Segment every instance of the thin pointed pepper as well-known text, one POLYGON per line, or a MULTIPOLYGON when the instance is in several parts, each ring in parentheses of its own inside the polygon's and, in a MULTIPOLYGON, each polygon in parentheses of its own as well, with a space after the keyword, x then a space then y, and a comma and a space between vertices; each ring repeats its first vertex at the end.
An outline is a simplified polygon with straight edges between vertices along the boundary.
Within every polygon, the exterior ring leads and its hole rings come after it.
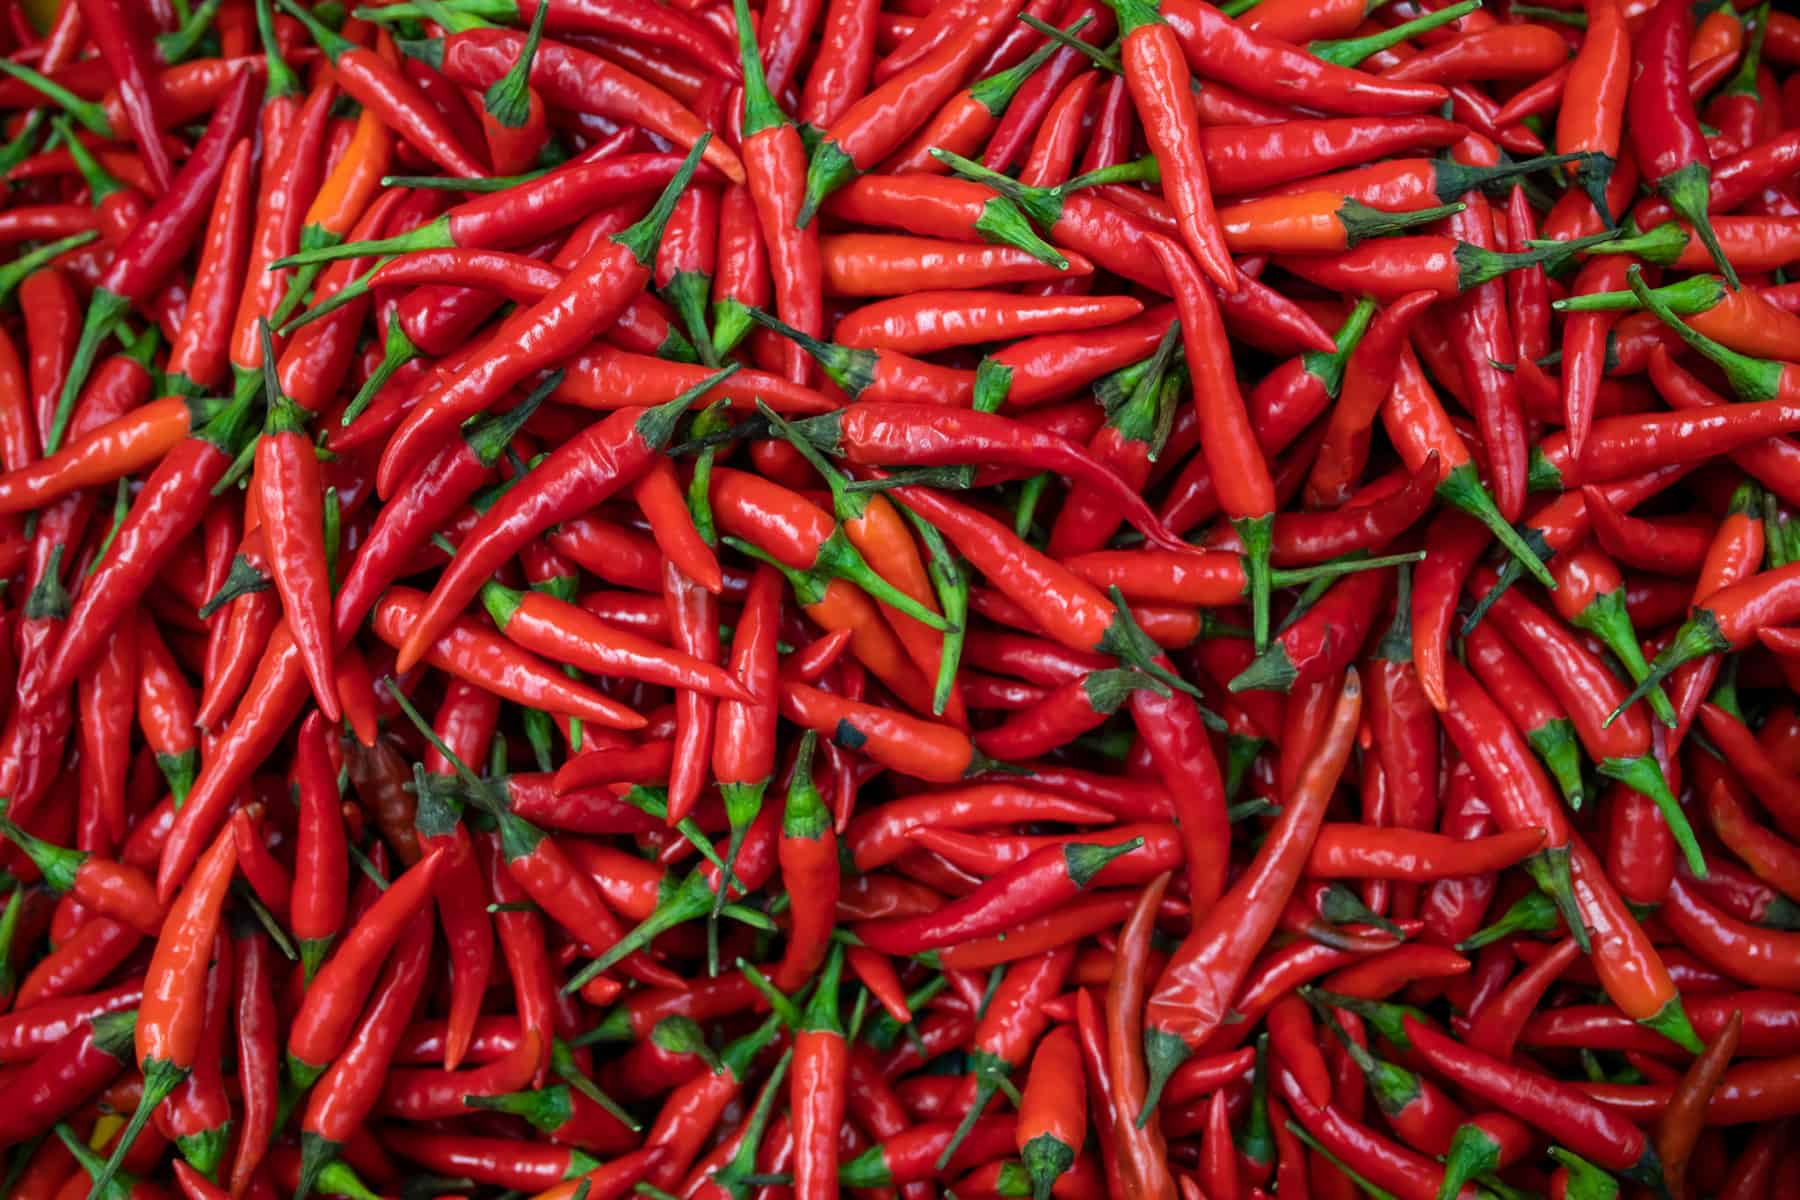
POLYGON ((481 583, 499 563, 509 560, 523 542, 548 527, 581 514, 633 482, 668 441, 678 420, 695 399, 720 378, 716 374, 699 387, 653 409, 625 408, 589 426, 576 438, 563 444, 482 515, 435 586, 401 648, 397 669, 408 670, 450 621, 479 592, 481 583))
POLYGON ((460 142, 455 132, 416 84, 378 53, 357 45, 326 27, 311 13, 288 0, 283 0, 282 7, 305 26, 311 37, 331 63, 336 81, 350 97, 375 113, 415 149, 451 175, 467 178, 479 178, 487 173, 460 142))
POLYGON ((1047 1200, 1055 1181, 1073 1168, 1085 1144, 1087 1129, 1086 1083, 1081 1064, 1079 1045, 1074 1030, 1065 1024, 1054 1026, 1036 1046, 1021 1097, 1016 1145, 1031 1182, 1034 1200, 1047 1200))
POLYGON ((792 991, 810 977, 827 956, 836 919, 840 880, 838 844, 831 817, 811 776, 811 758, 816 735, 810 731, 802 738, 791 777, 783 817, 779 857, 782 878, 791 898, 792 923, 787 948, 773 978, 777 988, 792 991))
POLYGON ((1680 0, 1659 0, 1637 35, 1632 48, 1635 65, 1625 113, 1634 157, 1648 184, 1663 195, 1673 210, 1693 225, 1712 258, 1734 290, 1740 286, 1735 265, 1719 245, 1708 214, 1712 156, 1703 137, 1687 85, 1687 57, 1694 30, 1691 8, 1680 0))
POLYGON ((269 564, 289 629, 301 654, 315 700, 326 719, 335 723, 340 717, 331 644, 331 592, 323 540, 323 481, 312 442, 304 433, 305 415, 284 393, 277 377, 276 361, 266 322, 261 325, 262 360, 267 412, 262 436, 256 441, 253 481, 269 554, 269 564))
POLYGON ((413 913, 397 949, 374 984, 372 997, 356 1028, 329 1067, 310 1089, 300 1127, 301 1168, 296 1200, 310 1194, 326 1165, 340 1156, 346 1143, 368 1118, 380 1096, 382 1082, 429 973, 433 942, 428 932, 429 914, 422 908, 413 913))
POLYGON ((359 918, 313 978, 290 1027, 285 1053, 288 1075, 301 1088, 312 1086, 355 1036, 352 1026, 376 982, 375 968, 395 946, 430 899, 432 885, 443 855, 434 851, 397 877, 370 909, 359 918))
POLYGON ((677 198, 691 177, 707 139, 701 139, 647 216, 625 231, 602 241, 570 269, 562 284, 538 303, 515 311, 465 365, 408 416, 384 447, 376 487, 389 496, 464 418, 486 409, 507 389, 539 369, 560 360, 612 324, 628 302, 649 281, 655 246, 677 198))
POLYGON ((1177 35, 1161 17, 1155 5, 1138 0, 1108 0, 1119 20, 1125 77, 1144 132, 1161 171, 1163 189, 1174 210, 1185 244, 1204 274, 1228 294, 1238 291, 1237 274, 1231 263, 1225 230, 1215 210, 1191 90, 1192 78, 1177 35))
MULTIPOLYGON (((806 153, 797 130, 778 106, 765 79, 747 4, 738 4, 736 21, 745 81, 741 150, 748 185, 758 216, 772 274, 774 303, 782 320, 813 337, 823 335, 822 270, 818 228, 800 217, 806 200, 806 153)), ((808 368, 803 349, 789 342, 783 370, 794 383, 807 383, 808 368)))
POLYGON ((826 197, 881 161, 905 142, 915 124, 955 95, 967 72, 1002 34, 1022 5, 1019 0, 986 0, 940 46, 855 101, 825 132, 811 156, 806 175, 804 199, 797 219, 808 225, 826 197))
POLYGON ((94 913, 127 923, 146 936, 157 936, 164 920, 160 905, 155 904, 153 886, 138 868, 56 845, 28 833, 0 812, 0 833, 13 842, 38 867, 44 884, 59 894, 70 894, 94 913))
POLYGON ((133 306, 142 306, 151 299, 178 266, 206 221, 206 206, 224 174, 235 144, 249 132, 254 116, 251 72, 242 72, 220 102, 203 135, 169 187, 151 207, 129 238, 118 247, 95 288, 52 420, 43 437, 46 453, 59 448, 70 415, 103 340, 133 306))
POLYGON ((1184 253, 1167 239, 1159 238, 1151 243, 1167 278, 1176 283, 1177 308, 1181 311, 1182 338, 1200 417, 1202 448, 1220 494, 1221 506, 1236 528, 1244 548, 1252 612, 1254 645, 1260 651, 1268 642, 1269 548, 1276 502, 1267 463, 1257 443, 1240 393, 1216 303, 1184 253))
POLYGON ((1053 470, 1091 486, 1119 506, 1126 519, 1156 544, 1172 550, 1186 550, 1189 546, 1160 523, 1141 498, 1112 469, 1066 439, 998 414, 969 412, 947 417, 938 406, 864 400, 837 413, 807 419, 792 426, 795 432, 826 453, 859 465, 928 466, 963 464, 1015 464, 1053 470))
POLYGON ((151 51, 119 0, 79 0, 86 30, 114 78, 126 120, 154 183, 165 192, 171 189, 174 172, 162 138, 157 81, 153 81, 154 62, 151 51))
MULTIPOLYGON (((917 604, 937 615, 930 574, 899 510, 883 495, 851 491, 842 475, 825 461, 811 439, 816 433, 812 420, 790 425, 769 409, 763 415, 787 441, 793 444, 826 481, 841 528, 874 571, 917 604)), ((929 626, 885 602, 881 604, 882 615, 905 646, 913 662, 928 679, 942 678, 945 639, 956 636, 957 630, 948 630, 939 638, 929 626)), ((959 692, 952 687, 945 704, 933 703, 932 712, 960 726, 967 720, 959 692)), ((839 444, 826 449, 840 454, 844 448, 839 444)))
POLYGON ((134 1034, 136 1056, 145 1081, 139 1104, 119 1137, 110 1159, 95 1180, 95 1194, 103 1195, 150 1115, 193 1070, 201 1041, 208 960, 236 864, 236 838, 228 827, 216 838, 169 909, 146 974, 134 1034))
POLYGON ((1227 1009, 1298 880, 1330 796, 1345 765, 1361 711, 1362 687, 1353 669, 1345 675, 1324 737, 1315 749, 1295 795, 1286 798, 1281 815, 1250 869, 1194 928, 1153 986, 1144 1016, 1144 1055, 1149 1071, 1148 1089, 1140 1112, 1129 1116, 1140 1124, 1147 1120, 1171 1074, 1225 1019, 1227 1009))
MULTIPOLYGON (((547 106, 605 118, 623 124, 639 126, 684 149, 693 147, 707 130, 707 125, 675 96, 621 64, 569 42, 544 37, 530 63, 529 86, 547 106)), ((405 52, 437 67, 452 81, 465 87, 489 89, 515 70, 530 34, 506 29, 476 27, 454 31, 441 41, 402 44, 405 52)), ((743 183, 743 165, 725 142, 716 139, 705 150, 705 160, 733 183, 743 183)))
POLYGON ((165 455, 152 472, 99 568, 85 580, 70 615, 69 629, 51 661, 46 682, 53 690, 68 685, 104 647, 105 640, 203 517, 213 486, 220 480, 241 449, 249 430, 250 402, 246 396, 229 404, 165 455))

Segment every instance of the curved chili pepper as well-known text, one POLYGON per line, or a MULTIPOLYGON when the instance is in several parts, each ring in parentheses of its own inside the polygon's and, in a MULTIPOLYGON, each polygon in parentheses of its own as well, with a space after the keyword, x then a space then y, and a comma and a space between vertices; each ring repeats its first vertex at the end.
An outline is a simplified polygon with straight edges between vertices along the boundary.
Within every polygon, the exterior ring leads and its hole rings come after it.
POLYGON ((686 392, 655 409, 625 409, 590 426, 580 437, 561 446, 533 471, 527 484, 512 489, 481 517, 420 611, 417 623, 406 636, 396 667, 403 671, 411 667, 451 618, 478 592, 480 583, 498 563, 510 558, 522 542, 546 527, 582 513, 647 470, 651 456, 667 442, 678 419, 695 398, 695 392, 686 392))
POLYGON ((1239 25, 1221 12, 1194 0, 1163 0, 1163 16, 1173 28, 1195 73, 1279 104, 1299 103, 1323 111, 1370 116, 1424 111, 1442 103, 1446 94, 1435 85, 1384 81, 1360 71, 1312 57, 1299 48, 1239 25))
POLYGON ((808 225, 824 200, 858 174, 867 171, 904 143, 914 124, 953 96, 971 66, 993 45, 1021 6, 1011 1, 981 5, 943 43, 851 104, 824 133, 808 164, 803 201, 797 216, 801 226, 808 225))
POLYGON ((1345 675, 1324 738, 1315 749, 1295 796, 1289 799, 1254 864, 1189 935, 1153 988, 1145 1015, 1144 1052, 1150 1072, 1147 1098, 1137 1120, 1146 1119, 1170 1075, 1223 1020, 1230 996, 1248 973, 1252 958, 1261 948, 1302 871, 1302 861, 1324 817, 1324 806, 1348 757, 1350 740, 1361 710, 1362 688, 1354 669, 1345 675))

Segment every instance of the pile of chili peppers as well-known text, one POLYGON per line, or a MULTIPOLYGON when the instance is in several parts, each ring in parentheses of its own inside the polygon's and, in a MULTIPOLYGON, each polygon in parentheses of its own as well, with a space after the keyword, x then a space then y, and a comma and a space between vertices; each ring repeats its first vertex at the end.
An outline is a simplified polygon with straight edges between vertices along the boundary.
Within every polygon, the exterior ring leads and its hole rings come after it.
POLYGON ((0 36, 0 1137, 0 1196, 28 1200, 877 1198, 1777 1200, 1800 1181, 1800 283, 1800 17, 1758 0, 759 0, 62 1, 40 26, 15 2, 0 36))

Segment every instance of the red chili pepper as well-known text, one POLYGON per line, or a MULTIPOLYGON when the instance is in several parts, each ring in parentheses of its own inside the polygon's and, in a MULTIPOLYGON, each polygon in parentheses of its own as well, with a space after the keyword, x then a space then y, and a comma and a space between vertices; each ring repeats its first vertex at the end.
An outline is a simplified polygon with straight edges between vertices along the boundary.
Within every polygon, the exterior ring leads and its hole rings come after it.
POLYGON ((626 409, 589 427, 580 437, 560 447, 531 473, 529 481, 509 491, 477 522, 419 614, 419 620, 406 635, 397 664, 398 670, 409 670, 452 617, 473 597, 494 566, 512 557, 522 543, 545 528, 586 511, 648 469, 651 458, 668 440, 676 422, 696 396, 689 391, 654 409, 626 409))
POLYGON ((1145 1018, 1145 1053, 1151 1077, 1141 1118, 1151 1110, 1169 1076, 1223 1020, 1228 998, 1247 973, 1253 957, 1262 947, 1302 870, 1302 860, 1322 821, 1325 804, 1344 765, 1361 709, 1361 685, 1354 670, 1346 675, 1325 734, 1301 782, 1296 798, 1289 800, 1254 865, 1191 932, 1152 990, 1145 1018))
POLYGON ((203 1031, 208 957, 212 948, 236 862, 236 839, 229 829, 216 838, 169 909, 162 926, 145 980, 134 1035, 137 1056, 145 1081, 142 1095, 94 1187, 103 1194, 152 1112, 185 1080, 196 1064, 203 1031))
POLYGON ((872 168, 905 142, 913 127, 953 96, 971 66, 994 44, 1021 7, 1011 0, 996 0, 977 6, 967 20, 954 26, 955 34, 851 104, 826 130, 808 165, 803 202, 797 217, 802 225, 808 224, 824 199, 855 176, 872 168))
POLYGON ((1666 198, 1673 210, 1693 223, 1711 256, 1735 289, 1739 286, 1735 266, 1717 242, 1707 213, 1712 157, 1700 130, 1687 82, 1687 56, 1693 32, 1691 12, 1681 4, 1670 0, 1654 7, 1632 46, 1636 67, 1628 95, 1626 112, 1634 156, 1647 181, 1666 198))

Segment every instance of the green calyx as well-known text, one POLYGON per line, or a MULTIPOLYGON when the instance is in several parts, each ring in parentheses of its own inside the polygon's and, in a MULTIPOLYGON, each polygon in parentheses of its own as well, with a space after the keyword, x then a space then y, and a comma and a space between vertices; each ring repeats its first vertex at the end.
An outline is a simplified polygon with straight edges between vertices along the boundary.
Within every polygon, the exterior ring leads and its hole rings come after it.
POLYGON ((1435 191, 1440 201, 1447 204, 1460 198, 1476 188, 1488 188, 1559 166, 1581 162, 1585 168, 1596 155, 1576 153, 1541 157, 1492 165, 1466 164, 1447 159, 1438 160, 1434 163, 1435 191))
POLYGON ((565 1084, 557 1084, 538 1089, 492 1095, 468 1096, 464 1101, 471 1106, 519 1117, 539 1131, 552 1134, 570 1121, 574 1114, 574 1101, 571 1088, 565 1084))
POLYGON ((1501 515, 1491 494, 1480 481, 1474 464, 1471 460, 1447 472, 1436 489, 1439 497, 1482 523, 1511 555, 1511 560, 1502 571, 1503 579, 1510 569, 1515 579, 1519 570, 1527 571, 1547 588, 1554 590, 1557 584, 1544 562, 1544 557, 1516 530, 1501 515))
POLYGON ((1673 794, 1661 769, 1654 758, 1647 754, 1630 758, 1607 758, 1598 764, 1599 773, 1604 777, 1620 782, 1652 800, 1662 814, 1676 843, 1681 850, 1689 870, 1697 879, 1704 880, 1708 877, 1707 866, 1699 844, 1682 808, 1673 794))
POLYGON ((419 355, 418 349, 405 332, 397 312, 390 313, 388 329, 384 339, 382 359, 346 408, 340 420, 341 426, 348 427, 359 417, 398 370, 419 355))
POLYGON ((502 414, 482 419, 464 432, 464 440, 472 455, 485 467, 494 467, 539 407, 563 382, 565 371, 559 367, 543 379, 520 404, 502 414))
MULTIPOLYGON (((1780 395, 1783 366, 1776 362, 1752 358, 1730 349, 1694 329, 1683 321, 1644 284, 1641 269, 1635 264, 1626 272, 1632 292, 1644 306, 1657 315, 1684 343, 1720 368, 1724 373, 1732 389, 1740 398, 1755 401, 1776 399, 1780 395)), ((1735 280, 1728 274, 1736 288, 1735 280)))
POLYGON ((1136 1126, 1141 1129, 1147 1124, 1169 1079, 1180 1065, 1192 1055, 1192 1050, 1182 1038, 1177 1035, 1153 1026, 1146 1026, 1144 1033, 1144 1055, 1148 1078, 1144 1103, 1136 1117, 1136 1126))
POLYGON ((49 620, 66 621, 70 611, 71 599, 60 578, 65 546, 59 543, 50 549, 44 572, 27 597, 23 612, 25 619, 34 621, 49 620))
POLYGON ((508 129, 519 129, 526 123, 530 110, 529 82, 532 64, 542 39, 544 25, 549 7, 548 3, 539 3, 533 15, 520 56, 504 75, 488 88, 483 98, 484 108, 497 123, 508 129))
POLYGON ((1457 288, 1459 293, 1465 293, 1476 287, 1499 278, 1514 270, 1540 265, 1550 266, 1574 253, 1574 243, 1560 243, 1534 244, 1537 248, 1523 252, 1499 253, 1467 242, 1458 242, 1453 252, 1458 268, 1457 288))
POLYGON ((1624 711, 1643 697, 1676 669, 1685 663, 1712 653, 1725 653, 1733 648, 1723 634, 1715 616, 1706 608, 1697 608, 1657 656, 1647 675, 1606 719, 1608 726, 1624 711))
POLYGON ((773 432, 793 447, 820 475, 832 495, 834 512, 840 522, 854 521, 864 517, 869 502, 867 493, 850 490, 842 473, 825 459, 824 453, 837 454, 841 452, 841 413, 828 413, 796 423, 788 422, 759 399, 758 410, 773 432))
POLYGON ((0 835, 10 840, 28 857, 41 873, 45 885, 59 894, 66 893, 73 888, 76 875, 89 856, 84 852, 56 845, 35 836, 16 825, 5 813, 5 809, 0 806, 0 835))
POLYGON ((1318 914, 1330 924, 1339 926, 1354 924, 1369 925, 1398 937, 1405 937, 1400 928, 1390 920, 1371 909, 1350 888, 1335 882, 1328 886, 1322 896, 1318 914))
MULTIPOLYGON (((1108 589, 1108 595, 1114 606, 1115 617, 1095 649, 1118 658, 1122 663, 1147 675, 1173 689, 1199 699, 1198 690, 1169 668, 1156 661, 1163 652, 1136 621, 1122 592, 1116 585, 1108 589)), ((1202 709, 1203 715, 1210 717, 1209 726, 1223 730, 1223 721, 1202 709)))
MULTIPOLYGON (((1301 357, 1305 371, 1320 381, 1327 394, 1335 400, 1338 396, 1348 362, 1367 330, 1376 310, 1374 299, 1362 297, 1334 335, 1336 350, 1330 353, 1315 351, 1308 352, 1301 357)), ((1363 206, 1351 199, 1340 212, 1340 216, 1352 205, 1363 206)), ((1372 214, 1377 210, 1367 209, 1372 214)), ((1376 214, 1384 217, 1388 214, 1376 214)))
POLYGON ((817 733, 807 729, 796 752, 784 809, 782 833, 784 837, 817 840, 832 828, 832 816, 813 778, 813 761, 817 743, 817 733))
POLYGON ((1272 691, 1286 694, 1299 675, 1283 643, 1276 641, 1259 654, 1249 665, 1228 683, 1228 690, 1234 693, 1246 691, 1272 691))
POLYGON ((842 579, 855 585, 877 601, 941 633, 950 631, 951 627, 944 617, 934 612, 878 574, 866 561, 848 538, 840 524, 826 541, 820 545, 813 568, 815 572, 842 579))
POLYGON ((1353 198, 1347 198, 1336 214, 1346 233, 1346 249, 1353 248, 1368 239, 1389 235, 1448 217, 1464 210, 1466 205, 1456 202, 1437 207, 1404 212, 1388 212, 1370 207, 1353 198))
POLYGON ((213 1127, 194 1134, 180 1135, 174 1139, 177 1148, 189 1165, 208 1180, 217 1182, 219 1168, 227 1148, 230 1122, 213 1127))
POLYGON ((1590 938, 1574 893, 1570 852, 1567 845, 1544 849, 1528 857, 1523 864, 1526 870, 1541 891, 1548 895, 1554 903, 1570 933, 1585 954, 1590 952, 1590 938))
MULTIPOLYGON (((137 1012, 136 1008, 99 1015, 90 1020, 94 1045, 103 1052, 123 1063, 129 1062, 132 1054, 137 1012)), ((15 890, 15 897, 22 894, 19 890, 15 890)))
MULTIPOLYGON (((1672 314, 1687 316, 1709 311, 1724 299, 1727 290, 1722 280, 1713 275, 1698 275, 1649 290, 1672 314)), ((1643 303, 1634 292, 1627 290, 1584 294, 1555 301, 1552 307, 1559 311, 1574 312, 1634 310, 1643 308, 1643 303)))
POLYGON ((1077 887, 1085 890, 1093 881, 1095 877, 1107 864, 1143 846, 1143 838, 1139 837, 1113 845, 1101 845, 1086 843, 1067 843, 1062 849, 1065 867, 1070 879, 1077 887))
POLYGON ((1570 808, 1578 812, 1585 802, 1586 794, 1581 772, 1581 753, 1578 737, 1573 725, 1568 718, 1552 718, 1536 729, 1525 732, 1526 740, 1551 773, 1570 808))
POLYGON ((797 1032, 808 1032, 844 1035, 844 1027, 840 1017, 839 990, 844 962, 844 947, 835 941, 819 975, 812 994, 801 1016, 801 1022, 797 1032))
POLYGON ((1022 1161, 1029 1183, 1032 1200, 1049 1200, 1056 1181, 1074 1166, 1076 1152, 1068 1143, 1048 1132, 1030 1139, 1020 1151, 1022 1161))
POLYGON ((198 610, 198 616, 203 620, 210 618, 218 609, 243 595, 267 590, 274 586, 272 578, 256 567, 241 554, 233 557, 226 578, 218 590, 198 610))
POLYGON ((1604 1170, 1560 1146, 1553 1146, 1548 1149, 1549 1155, 1557 1161, 1565 1174, 1564 1195, 1567 1200, 1615 1200, 1620 1191, 1618 1183, 1604 1170))
POLYGON ((1435 1200, 1455 1200, 1466 1183, 1500 1168, 1500 1146, 1497 1141, 1477 1124, 1466 1122, 1458 1127, 1445 1154, 1444 1177, 1435 1200))
POLYGON ((1105 0, 1117 18, 1119 36, 1122 40, 1138 28, 1164 23, 1153 0, 1105 0))
POLYGON ((875 350, 853 349, 826 342, 801 331, 763 310, 754 308, 747 310, 754 321, 798 344, 853 401, 873 383, 878 356, 875 350))
POLYGON ((827 137, 814 151, 808 165, 802 206, 797 218, 797 225, 802 228, 811 222, 819 207, 830 194, 845 185, 860 172, 853 158, 833 139, 827 137))
POLYGON ((1148 445, 1152 460, 1160 450, 1173 418, 1174 396, 1168 394, 1164 386, 1180 344, 1180 323, 1177 319, 1164 333, 1152 355, 1138 366, 1130 392, 1121 403, 1110 408, 1106 424, 1119 432, 1120 438, 1148 445))
POLYGON ((977 232, 990 243, 1012 245, 1059 269, 1068 269, 1067 259, 1036 234, 1024 218, 1044 229, 1051 229, 1058 223, 1067 194, 1088 182, 1098 182, 1091 176, 1079 177, 1056 188, 1031 187, 946 149, 933 147, 929 153, 960 177, 993 188, 999 195, 987 202, 976 226, 977 232))
POLYGON ((1655 186, 1675 212, 1689 222, 1733 291, 1741 290, 1741 284, 1735 268, 1719 243, 1711 223, 1709 213, 1711 170, 1707 165, 1694 161, 1663 177, 1655 186))
POLYGON ((1349 1036, 1338 1019, 1335 1010, 1327 1007, 1319 1009, 1321 1015, 1369 1086, 1383 1112, 1390 1116, 1398 1115, 1421 1097, 1422 1087, 1418 1076, 1403 1068, 1376 1057, 1349 1036))
POLYGON ((980 80, 969 88, 969 95, 996 119, 1002 116, 1019 89, 1063 44, 1058 35, 1071 38, 1092 22, 1092 14, 1084 15, 1063 30, 1048 27, 1034 16, 1026 13, 1021 19, 1029 26, 1046 35, 1046 42, 1017 64, 980 80))
POLYGON ((484 608, 497 628, 504 633, 518 608, 524 602, 525 594, 507 586, 494 579, 483 582, 479 595, 484 608))
POLYGON ((1391 1044, 1403 1048, 1411 1048, 1410 1038, 1405 1029, 1405 1021, 1409 1017, 1422 1022, 1429 1020, 1421 1010, 1405 1005, 1344 995, 1305 985, 1298 989, 1300 995, 1321 1014, 1333 1009, 1342 1009, 1360 1018, 1391 1044))
POLYGON ((1147 689, 1166 699, 1170 694, 1169 689, 1158 680, 1133 667, 1122 667, 1088 672, 1079 682, 1089 708, 1095 714, 1109 715, 1116 712, 1135 691, 1147 689))
MULTIPOLYGON (((1650 668, 1626 608, 1623 589, 1597 595, 1571 623, 1597 636, 1625 668, 1634 685, 1649 677, 1650 668)), ((1669 700, 1660 687, 1652 687, 1647 694, 1651 708, 1658 718, 1672 728, 1677 724, 1676 715, 1669 700)))
POLYGON ((754 23, 746 0, 735 0, 735 20, 744 84, 744 109, 741 136, 746 139, 760 132, 790 123, 770 91, 759 52, 754 23))
POLYGON ((1353 67, 1368 58, 1415 36, 1455 21, 1480 7, 1480 0, 1462 0, 1462 2, 1367 36, 1330 40, 1315 40, 1307 45, 1307 51, 1322 60, 1342 67, 1353 67))
POLYGON ((681 420, 695 402, 739 369, 739 363, 728 363, 724 367, 668 401, 645 410, 636 423, 637 434, 648 447, 660 450, 668 444, 681 420))

